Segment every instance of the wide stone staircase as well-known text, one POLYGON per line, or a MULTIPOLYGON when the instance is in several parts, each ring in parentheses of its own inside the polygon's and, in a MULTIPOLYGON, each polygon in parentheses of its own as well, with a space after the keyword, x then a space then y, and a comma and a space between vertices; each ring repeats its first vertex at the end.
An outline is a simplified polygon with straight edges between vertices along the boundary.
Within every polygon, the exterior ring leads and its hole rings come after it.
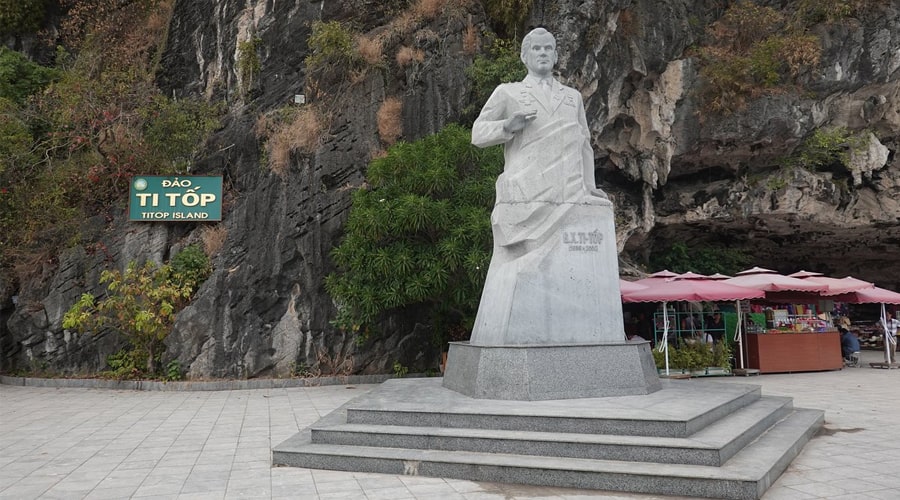
POLYGON ((791 398, 762 396, 759 386, 696 380, 663 380, 663 389, 648 395, 540 401, 483 400, 470 398, 442 387, 440 379, 394 379, 353 400, 273 449, 273 465, 352 471, 372 472, 654 494, 733 499, 759 499, 823 424, 823 411, 793 408, 791 398))

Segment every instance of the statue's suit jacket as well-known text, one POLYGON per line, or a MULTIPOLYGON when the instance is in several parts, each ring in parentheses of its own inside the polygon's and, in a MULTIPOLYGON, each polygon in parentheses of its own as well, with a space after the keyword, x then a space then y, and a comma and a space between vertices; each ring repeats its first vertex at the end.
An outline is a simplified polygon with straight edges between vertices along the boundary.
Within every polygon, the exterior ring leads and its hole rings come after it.
POLYGON ((497 197, 492 219, 495 243, 506 246, 526 241, 540 240, 555 226, 558 204, 568 202, 579 203, 590 197, 593 181, 593 156, 581 93, 552 79, 549 92, 527 77, 524 81, 500 85, 495 89, 473 125, 472 144, 481 147, 504 144, 505 167, 496 184, 497 197), (502 125, 515 111, 536 111, 536 118, 517 134, 505 132, 502 125))

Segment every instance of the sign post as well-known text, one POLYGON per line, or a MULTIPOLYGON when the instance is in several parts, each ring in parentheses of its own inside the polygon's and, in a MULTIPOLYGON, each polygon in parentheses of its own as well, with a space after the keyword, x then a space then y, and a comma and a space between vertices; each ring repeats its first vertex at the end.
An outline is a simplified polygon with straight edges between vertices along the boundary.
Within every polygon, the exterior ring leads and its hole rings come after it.
POLYGON ((186 176, 178 177, 156 176, 136 176, 131 179, 129 203, 129 221, 156 221, 173 222, 196 221, 222 221, 222 190, 223 180, 222 176, 186 176))

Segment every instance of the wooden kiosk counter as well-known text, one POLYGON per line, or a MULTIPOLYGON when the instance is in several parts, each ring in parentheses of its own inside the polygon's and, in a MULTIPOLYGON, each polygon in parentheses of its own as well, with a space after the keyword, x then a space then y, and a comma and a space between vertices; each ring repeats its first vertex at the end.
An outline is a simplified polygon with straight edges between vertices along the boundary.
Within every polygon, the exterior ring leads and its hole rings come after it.
POLYGON ((820 371, 843 369, 843 363, 839 333, 835 331, 817 332, 778 332, 747 334, 748 367, 759 369, 760 373, 774 373, 820 371))

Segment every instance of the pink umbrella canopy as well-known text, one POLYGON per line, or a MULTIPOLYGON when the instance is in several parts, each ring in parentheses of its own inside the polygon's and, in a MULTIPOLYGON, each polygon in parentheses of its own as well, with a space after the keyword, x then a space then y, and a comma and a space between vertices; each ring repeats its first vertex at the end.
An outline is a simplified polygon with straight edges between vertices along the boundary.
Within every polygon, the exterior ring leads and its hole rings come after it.
POLYGON ((795 272, 787 276, 804 279, 802 278, 817 277, 823 276, 825 274, 811 271, 800 270, 802 271, 795 272))
POLYGON ((639 280, 634 281, 633 283, 648 285, 668 281, 678 276, 678 274, 668 270, 663 270, 651 274, 646 277, 639 280))
POLYGON ((676 279, 671 281, 659 282, 653 284, 646 289, 622 294, 623 302, 657 302, 680 301, 728 301, 761 298, 765 296, 764 291, 727 284, 721 281, 705 279, 676 279))
POLYGON ((673 279, 679 280, 684 279, 709 279, 709 277, 705 275, 689 271, 678 275, 673 279))
POLYGON ((810 292, 823 292, 828 290, 828 286, 823 284, 811 282, 806 280, 779 274, 774 271, 757 267, 740 272, 733 278, 722 280, 723 283, 761 290, 767 292, 799 291, 810 292))
POLYGON ((823 296, 830 296, 854 291, 862 289, 874 287, 875 284, 852 277, 838 278, 827 277, 819 273, 804 271, 799 271, 788 276, 815 283, 827 285, 828 289, 819 293, 823 296))
POLYGON ((757 266, 737 273, 735 274, 739 276, 741 275, 758 274, 779 274, 775 271, 757 266))
POLYGON ((637 291, 646 289, 648 286, 637 283, 621 279, 619 281, 620 289, 620 293, 623 294, 637 291))
POLYGON ((829 298, 837 302, 858 303, 875 303, 900 305, 900 293, 874 286, 870 288, 866 288, 842 294, 831 296, 829 298))

